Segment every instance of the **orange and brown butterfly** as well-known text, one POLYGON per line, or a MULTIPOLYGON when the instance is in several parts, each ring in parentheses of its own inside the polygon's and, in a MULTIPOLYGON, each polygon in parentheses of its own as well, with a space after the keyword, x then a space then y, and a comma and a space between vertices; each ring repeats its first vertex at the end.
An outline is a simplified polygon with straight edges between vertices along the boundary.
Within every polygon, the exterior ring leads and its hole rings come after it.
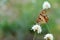
POLYGON ((48 12, 46 10, 42 10, 36 21, 38 23, 42 24, 43 23, 47 23, 48 21, 48 17, 46 13, 48 12))

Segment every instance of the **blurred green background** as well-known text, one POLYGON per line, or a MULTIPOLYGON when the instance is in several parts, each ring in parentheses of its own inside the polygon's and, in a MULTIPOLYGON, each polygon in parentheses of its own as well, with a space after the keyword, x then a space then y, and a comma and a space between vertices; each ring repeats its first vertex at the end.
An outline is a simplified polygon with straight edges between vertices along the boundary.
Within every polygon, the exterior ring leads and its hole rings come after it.
POLYGON ((36 40, 44 40, 43 37, 46 34, 46 32, 49 33, 49 31, 54 35, 54 40, 60 40, 60 0, 0 0, 0 40, 32 40, 34 34, 35 33, 30 30, 31 28, 36 23, 36 19, 38 17, 39 13, 42 10, 42 5, 44 1, 47 1, 51 3, 51 9, 48 10, 47 14, 48 14, 49 17, 49 20, 47 24, 41 25, 43 29, 43 33, 39 35, 37 34, 36 40), (46 27, 48 25, 49 31, 47 29, 46 27), (46 28, 46 29, 45 29, 46 28), (48 32, 47 31, 48 31, 48 32))

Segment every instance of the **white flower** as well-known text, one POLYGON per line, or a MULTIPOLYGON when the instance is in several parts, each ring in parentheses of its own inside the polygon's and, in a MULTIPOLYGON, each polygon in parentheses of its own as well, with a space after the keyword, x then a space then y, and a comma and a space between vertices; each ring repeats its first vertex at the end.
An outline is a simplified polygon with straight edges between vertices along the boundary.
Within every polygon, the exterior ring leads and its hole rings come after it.
POLYGON ((47 1, 46 0, 43 4, 43 9, 47 9, 51 8, 51 6, 49 2, 47 1))
POLYGON ((37 31, 38 34, 42 32, 41 26, 37 24, 35 25, 33 25, 32 29, 33 31, 37 31))
POLYGON ((44 39, 49 40, 53 40, 53 35, 51 34, 46 34, 44 38, 44 39))

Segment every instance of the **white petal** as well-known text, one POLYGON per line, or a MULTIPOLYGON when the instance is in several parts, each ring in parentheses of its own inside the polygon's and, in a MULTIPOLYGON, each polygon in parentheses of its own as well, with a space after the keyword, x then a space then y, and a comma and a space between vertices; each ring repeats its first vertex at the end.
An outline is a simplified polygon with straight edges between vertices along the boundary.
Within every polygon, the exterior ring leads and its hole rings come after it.
POLYGON ((40 33, 42 32, 42 30, 40 26, 37 32, 40 33))

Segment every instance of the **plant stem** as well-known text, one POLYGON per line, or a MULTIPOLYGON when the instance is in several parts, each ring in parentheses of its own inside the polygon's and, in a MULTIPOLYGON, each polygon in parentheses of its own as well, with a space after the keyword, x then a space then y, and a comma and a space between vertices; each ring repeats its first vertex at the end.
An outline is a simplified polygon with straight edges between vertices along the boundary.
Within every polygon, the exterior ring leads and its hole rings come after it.
POLYGON ((33 40, 35 40, 36 36, 36 31, 34 34, 33 40))

